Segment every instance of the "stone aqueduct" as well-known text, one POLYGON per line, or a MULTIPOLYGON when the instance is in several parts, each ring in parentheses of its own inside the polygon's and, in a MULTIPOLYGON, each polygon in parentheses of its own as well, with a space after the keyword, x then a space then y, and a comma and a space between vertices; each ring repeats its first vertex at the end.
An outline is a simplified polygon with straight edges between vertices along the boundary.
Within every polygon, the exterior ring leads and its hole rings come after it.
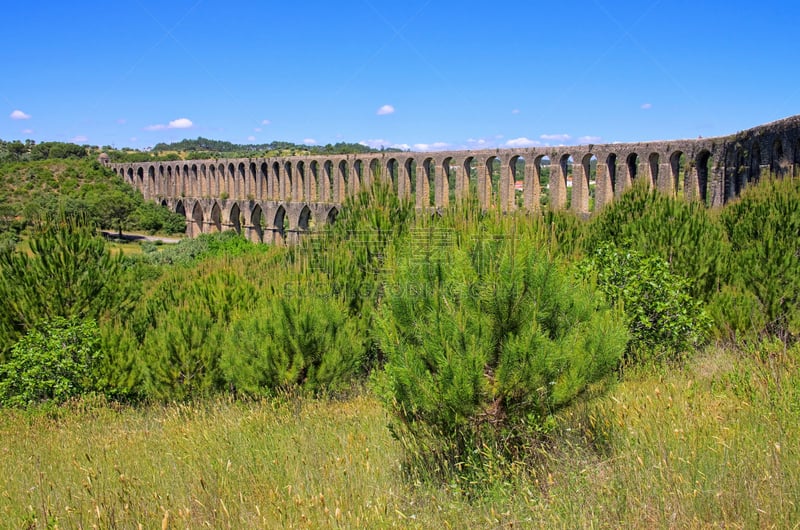
POLYGON ((279 243, 294 239, 322 223, 332 223, 346 198, 378 179, 390 184, 397 194, 412 199, 419 209, 441 209, 474 193, 483 208, 540 210, 544 193, 547 197, 547 208, 568 209, 587 216, 610 202, 639 179, 664 192, 718 207, 738 195, 744 187, 767 173, 800 177, 800 115, 728 136, 658 142, 443 152, 386 152, 351 155, 328 155, 111 164, 106 157, 101 160, 144 194, 144 198, 156 201, 187 217, 187 235, 233 229, 256 241, 279 243), (549 182, 543 186, 543 169, 549 166, 549 182))

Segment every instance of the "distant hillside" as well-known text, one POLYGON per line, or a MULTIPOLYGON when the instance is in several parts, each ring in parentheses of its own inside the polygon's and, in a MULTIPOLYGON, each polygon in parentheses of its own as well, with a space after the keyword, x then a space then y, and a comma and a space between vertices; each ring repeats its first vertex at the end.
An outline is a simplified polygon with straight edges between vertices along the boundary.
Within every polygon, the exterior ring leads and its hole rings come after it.
POLYGON ((236 144, 229 142, 199 137, 193 140, 187 139, 169 144, 159 143, 153 147, 152 152, 156 154, 173 153, 186 154, 180 158, 250 157, 255 156, 284 156, 301 155, 371 153, 380 151, 361 144, 342 142, 320 146, 301 145, 288 142, 278 141, 262 144, 236 144))

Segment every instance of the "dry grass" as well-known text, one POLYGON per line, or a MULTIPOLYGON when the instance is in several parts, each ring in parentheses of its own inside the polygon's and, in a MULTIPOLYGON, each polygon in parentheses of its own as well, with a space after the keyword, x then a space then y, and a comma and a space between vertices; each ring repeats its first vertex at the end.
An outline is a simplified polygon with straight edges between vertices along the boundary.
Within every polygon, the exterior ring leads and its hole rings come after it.
POLYGON ((451 487, 407 483, 402 477, 399 450, 386 429, 388 419, 374 399, 364 394, 342 402, 291 398, 247 404, 225 401, 131 408, 84 402, 44 415, 0 410, 0 526, 13 528, 181 528, 413 528, 646 527, 675 528, 737 527, 790 528, 800 525, 800 381, 800 350, 784 351, 776 347, 755 352, 710 351, 683 370, 650 370, 631 375, 603 400, 571 410, 563 417, 560 437, 537 464, 480 495, 467 495, 451 487))

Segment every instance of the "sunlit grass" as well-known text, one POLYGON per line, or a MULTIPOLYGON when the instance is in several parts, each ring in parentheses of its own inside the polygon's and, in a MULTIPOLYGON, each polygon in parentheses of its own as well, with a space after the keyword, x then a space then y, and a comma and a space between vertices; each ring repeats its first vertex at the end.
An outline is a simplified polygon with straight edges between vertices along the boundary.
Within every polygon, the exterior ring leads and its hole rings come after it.
POLYGON ((737 527, 790 528, 800 523, 800 366, 800 351, 773 346, 746 352, 712 349, 682 368, 658 368, 626 373, 624 380, 603 399, 570 409, 561 419, 556 439, 543 445, 533 464, 479 492, 463 491, 463 486, 414 484, 403 478, 400 449, 387 430, 388 417, 366 391, 344 401, 291 398, 244 403, 225 400, 133 408, 84 401, 49 413, 0 412, 0 518, 8 528, 57 526, 61 528, 154 528, 164 523, 167 528, 440 528, 618 527, 635 528, 737 527))

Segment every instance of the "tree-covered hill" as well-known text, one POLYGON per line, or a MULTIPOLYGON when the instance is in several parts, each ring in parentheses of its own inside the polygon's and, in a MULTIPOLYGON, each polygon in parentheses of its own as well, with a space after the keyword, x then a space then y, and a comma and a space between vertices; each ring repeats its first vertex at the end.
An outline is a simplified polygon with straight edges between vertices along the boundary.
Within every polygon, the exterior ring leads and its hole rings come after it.
POLYGON ((186 153, 188 158, 242 157, 261 156, 282 156, 320 154, 344 154, 377 152, 379 151, 359 143, 340 142, 323 146, 311 145, 303 145, 281 141, 259 144, 236 144, 229 142, 198 137, 197 139, 186 139, 168 144, 164 143, 156 144, 151 151, 156 154, 173 153, 186 153))

